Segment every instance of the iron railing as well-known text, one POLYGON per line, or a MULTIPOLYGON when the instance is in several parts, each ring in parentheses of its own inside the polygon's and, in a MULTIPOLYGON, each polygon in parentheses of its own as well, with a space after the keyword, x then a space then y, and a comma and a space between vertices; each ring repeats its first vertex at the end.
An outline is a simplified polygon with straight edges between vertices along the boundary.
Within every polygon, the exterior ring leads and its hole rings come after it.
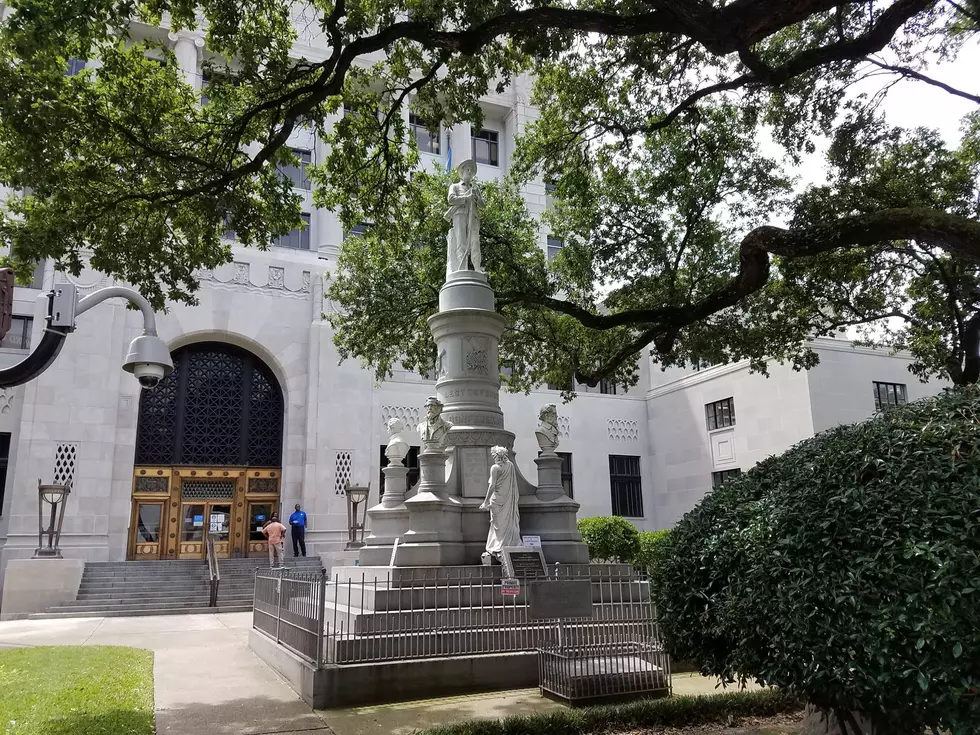
MULTIPOLYGON (((354 579, 328 579, 323 575, 257 571, 253 620, 253 626, 316 665, 327 663, 340 665, 438 657, 523 652, 534 653, 540 649, 636 645, 648 652, 663 651, 656 620, 656 613, 645 577, 622 565, 571 565, 551 570, 551 580, 523 581, 519 595, 506 597, 501 591, 499 568, 479 567, 390 569, 379 576, 365 573, 354 579), (590 581, 592 599, 592 617, 534 619, 528 605, 528 589, 530 584, 547 585, 566 580, 590 581)), ((654 664, 666 672, 665 662, 654 664)))
POLYGON ((209 577, 209 607, 217 607, 218 590, 220 582, 220 573, 218 561, 215 548, 215 543, 213 538, 209 536, 206 545, 206 553, 209 577))
POLYGON ((275 639, 276 643, 290 649, 320 670, 323 664, 324 614, 324 591, 327 581, 324 573, 291 573, 286 570, 274 571, 263 571, 256 572, 253 606, 253 627, 275 639))
POLYGON ((561 700, 571 705, 594 703, 601 701, 641 695, 669 694, 671 689, 668 657, 662 647, 644 642, 616 642, 572 646, 552 645, 538 649, 539 688, 542 695, 561 700))

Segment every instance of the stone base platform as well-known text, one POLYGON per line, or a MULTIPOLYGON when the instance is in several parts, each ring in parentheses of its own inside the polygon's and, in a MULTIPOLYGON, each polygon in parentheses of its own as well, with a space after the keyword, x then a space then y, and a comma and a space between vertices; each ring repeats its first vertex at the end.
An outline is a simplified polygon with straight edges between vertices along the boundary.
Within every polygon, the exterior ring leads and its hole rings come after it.
POLYGON ((502 568, 497 566, 417 567, 334 567, 324 590, 323 665, 318 670, 258 631, 253 631, 250 644, 258 655, 283 674, 306 700, 320 707, 386 702, 459 693, 532 686, 538 684, 537 648, 557 646, 586 646, 600 640, 622 645, 640 639, 657 646, 648 582, 627 565, 600 564, 550 566, 551 580, 522 580, 520 594, 506 597, 501 592, 502 568), (530 586, 551 584, 565 580, 571 581, 591 583, 592 618, 536 620, 528 603, 530 586))

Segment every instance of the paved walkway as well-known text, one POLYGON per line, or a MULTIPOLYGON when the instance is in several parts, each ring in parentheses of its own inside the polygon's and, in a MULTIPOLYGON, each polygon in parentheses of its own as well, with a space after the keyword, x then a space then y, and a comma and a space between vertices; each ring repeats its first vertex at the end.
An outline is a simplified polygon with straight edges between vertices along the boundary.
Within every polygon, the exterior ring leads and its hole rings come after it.
MULTIPOLYGON (((539 696, 536 689, 446 698, 396 704, 313 712, 292 689, 246 646, 252 613, 121 618, 86 618, 0 622, 0 648, 42 645, 120 645, 154 650, 155 698, 158 735, 239 735, 408 735, 417 729, 455 722, 464 719, 493 718, 557 709, 561 706, 539 696)), ((693 673, 674 676, 674 689, 677 694, 714 693, 714 683, 693 673)))

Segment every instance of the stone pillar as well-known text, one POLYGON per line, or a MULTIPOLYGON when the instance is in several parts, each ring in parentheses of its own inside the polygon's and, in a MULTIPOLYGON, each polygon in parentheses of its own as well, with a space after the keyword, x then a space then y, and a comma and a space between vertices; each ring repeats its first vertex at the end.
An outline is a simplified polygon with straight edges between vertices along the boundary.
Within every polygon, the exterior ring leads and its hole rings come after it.
POLYGON ((178 63, 185 76, 187 82, 195 89, 201 89, 200 59, 204 44, 204 38, 182 31, 180 32, 170 32, 167 37, 174 45, 174 52, 178 63))
POLYGON ((381 503, 368 510, 367 514, 370 519, 370 534, 365 540, 365 545, 360 551, 359 556, 360 564, 366 566, 385 566, 389 564, 392 547, 396 539, 402 538, 408 529, 409 511, 405 504, 405 496, 408 468, 400 463, 391 463, 383 469, 385 484, 381 503))
POLYGON ((408 512, 408 529, 403 536, 403 541, 399 548, 397 566, 436 566, 459 565, 466 563, 463 544, 460 516, 462 509, 458 493, 452 492, 446 482, 446 469, 447 451, 427 444, 419 456, 420 473, 421 477, 417 493, 403 503, 408 512))
POLYGON ((536 496, 543 501, 549 501, 564 496, 564 489, 561 479, 561 472, 562 458, 553 452, 544 452, 534 460, 538 470, 538 482, 536 496))

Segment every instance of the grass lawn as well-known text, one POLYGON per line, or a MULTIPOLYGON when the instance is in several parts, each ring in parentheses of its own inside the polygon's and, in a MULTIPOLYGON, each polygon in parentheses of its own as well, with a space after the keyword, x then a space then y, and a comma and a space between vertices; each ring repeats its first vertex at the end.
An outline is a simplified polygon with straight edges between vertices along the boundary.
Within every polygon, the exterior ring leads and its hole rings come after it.
POLYGON ((54 646, 0 650, 0 735, 150 735, 154 734, 153 652, 132 648, 101 646, 54 646))

